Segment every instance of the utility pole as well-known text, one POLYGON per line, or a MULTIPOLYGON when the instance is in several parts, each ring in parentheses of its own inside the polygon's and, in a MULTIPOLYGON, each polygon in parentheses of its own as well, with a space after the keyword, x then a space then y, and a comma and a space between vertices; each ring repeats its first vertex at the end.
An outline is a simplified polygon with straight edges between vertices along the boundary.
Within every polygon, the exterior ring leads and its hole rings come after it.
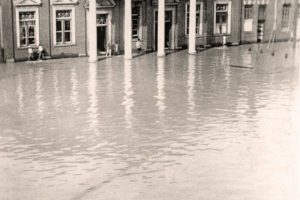
POLYGON ((298 27, 297 28, 298 24, 298 12, 299 12, 298 8, 299 10, 298 6, 299 8, 298 4, 298 0, 294 0, 294 7, 295 5, 294 12, 294 19, 293 24, 294 22, 293 29, 294 29, 293 32, 294 37, 293 40, 293 48, 296 48, 297 40, 297 33, 298 35, 297 31, 298 27))

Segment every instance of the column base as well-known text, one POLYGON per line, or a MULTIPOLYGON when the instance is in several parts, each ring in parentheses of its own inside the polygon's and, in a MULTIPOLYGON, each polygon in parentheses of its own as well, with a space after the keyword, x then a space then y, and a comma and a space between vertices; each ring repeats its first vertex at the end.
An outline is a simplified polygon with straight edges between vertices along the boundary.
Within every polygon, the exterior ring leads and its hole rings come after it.
POLYGON ((88 61, 90 63, 96 63, 98 60, 98 58, 89 58, 88 61))
POLYGON ((124 58, 126 60, 130 60, 134 57, 131 55, 124 55, 123 59, 124 58))
POLYGON ((194 55, 198 52, 196 51, 189 51, 188 53, 191 55, 194 55))
POLYGON ((157 57, 164 57, 165 55, 165 53, 157 53, 157 57))

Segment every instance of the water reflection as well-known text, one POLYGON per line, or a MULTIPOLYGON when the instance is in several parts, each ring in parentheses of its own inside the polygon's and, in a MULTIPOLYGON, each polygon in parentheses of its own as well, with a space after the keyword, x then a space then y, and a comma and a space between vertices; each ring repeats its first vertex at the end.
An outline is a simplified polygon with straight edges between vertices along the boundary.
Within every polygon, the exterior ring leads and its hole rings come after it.
POLYGON ((134 92, 132 86, 132 61, 130 60, 124 60, 124 80, 123 84, 124 88, 124 94, 122 106, 123 104, 125 108, 125 116, 124 116, 126 124, 126 128, 130 129, 132 128, 133 118, 133 114, 132 109, 134 105, 134 101, 133 96, 134 92))
POLYGON ((157 58, 157 71, 156 76, 157 90, 157 94, 155 97, 157 100, 156 106, 158 107, 159 113, 163 113, 164 112, 166 108, 165 101, 166 96, 165 91, 165 59, 163 58, 157 58))
POLYGON ((40 67, 38 70, 36 80, 36 91, 35 98, 38 109, 38 112, 41 119, 43 119, 44 115, 45 104, 43 100, 43 72, 43 68, 40 67))
POLYGON ((23 86, 22 77, 20 74, 17 78, 17 92, 16 90, 18 97, 18 111, 21 116, 23 116, 24 103, 23 100, 24 95, 23 90, 23 86))
POLYGON ((88 65, 84 59, 53 60, 24 67, 24 63, 14 63, 14 70, 0 68, 1 76, 0 83, 0 195, 4 194, 7 199, 32 199, 32 194, 40 194, 42 200, 63 199, 132 199, 142 197, 143 200, 155 199, 159 200, 172 198, 193 200, 204 199, 219 200, 221 196, 211 196, 216 191, 225 199, 272 199, 276 195, 277 199, 300 199, 299 191, 300 171, 296 172, 300 164, 298 151, 300 143, 299 134, 299 90, 300 85, 294 69, 289 63, 293 59, 285 59, 283 54, 275 53, 281 56, 262 55, 261 65, 253 70, 228 67, 229 62, 242 64, 242 54, 249 54, 248 47, 244 46, 224 49, 210 49, 194 56, 189 56, 186 51, 177 52, 159 60, 150 54, 127 61, 117 57, 99 62, 99 67, 95 64, 88 65), (35 126, 40 117, 39 113, 43 113, 42 126, 35 126), (287 198, 295 194, 299 194, 296 198, 287 198), (292 174, 298 174, 298 180, 292 174), (284 192, 280 191, 284 183, 284 192), (290 156, 293 149, 295 156, 290 156), (128 128, 124 133, 124 127, 128 128))
POLYGON ((89 129, 95 131, 97 131, 99 122, 98 119, 98 105, 97 86, 97 63, 89 63, 89 67, 88 84, 89 105, 88 109, 89 121, 89 129))
POLYGON ((189 55, 188 58, 188 72, 187 85, 188 91, 187 89, 188 95, 188 113, 193 116, 194 116, 195 104, 195 76, 196 60, 196 56, 194 55, 189 55))
POLYGON ((71 75, 70 79, 71 85, 71 93, 70 95, 71 103, 75 109, 76 113, 79 113, 80 110, 78 98, 78 82, 76 68, 72 68, 71 71, 71 75))
POLYGON ((54 70, 53 71, 53 81, 54 95, 54 99, 53 103, 55 108, 56 108, 56 110, 60 108, 61 106, 61 102, 60 89, 60 85, 58 77, 58 72, 60 71, 54 70))

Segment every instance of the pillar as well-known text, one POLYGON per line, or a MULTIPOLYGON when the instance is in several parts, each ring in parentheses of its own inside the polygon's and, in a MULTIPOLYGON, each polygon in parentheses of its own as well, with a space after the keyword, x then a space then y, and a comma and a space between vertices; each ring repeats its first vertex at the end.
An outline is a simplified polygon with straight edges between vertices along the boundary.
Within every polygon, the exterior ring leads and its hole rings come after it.
POLYGON ((158 23, 157 40, 158 38, 157 47, 157 56, 160 57, 165 56, 165 0, 158 0, 158 23))
POLYGON ((88 26, 89 50, 89 62, 97 62, 97 33, 96 14, 96 0, 89 0, 89 15, 88 13, 89 21, 88 26))
POLYGON ((196 0, 190 0, 190 3, 189 8, 190 6, 189 13, 189 50, 189 54, 195 54, 196 52, 196 0))
POLYGON ((125 0, 125 8, 124 25, 124 59, 131 59, 132 57, 132 4, 131 0, 125 0))
POLYGON ((298 25, 298 0, 294 0, 294 6, 295 6, 294 10, 294 14, 293 29, 293 37, 294 35, 293 42, 293 48, 296 48, 297 40, 298 39, 297 36, 299 33, 297 33, 298 25))

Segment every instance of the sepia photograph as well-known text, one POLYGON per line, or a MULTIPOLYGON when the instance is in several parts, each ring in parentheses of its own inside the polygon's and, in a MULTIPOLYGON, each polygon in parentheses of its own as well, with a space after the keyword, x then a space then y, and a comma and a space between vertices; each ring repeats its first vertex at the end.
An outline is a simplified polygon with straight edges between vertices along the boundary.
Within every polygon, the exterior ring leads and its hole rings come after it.
POLYGON ((0 200, 300 200, 300 0, 0 0, 0 200))

